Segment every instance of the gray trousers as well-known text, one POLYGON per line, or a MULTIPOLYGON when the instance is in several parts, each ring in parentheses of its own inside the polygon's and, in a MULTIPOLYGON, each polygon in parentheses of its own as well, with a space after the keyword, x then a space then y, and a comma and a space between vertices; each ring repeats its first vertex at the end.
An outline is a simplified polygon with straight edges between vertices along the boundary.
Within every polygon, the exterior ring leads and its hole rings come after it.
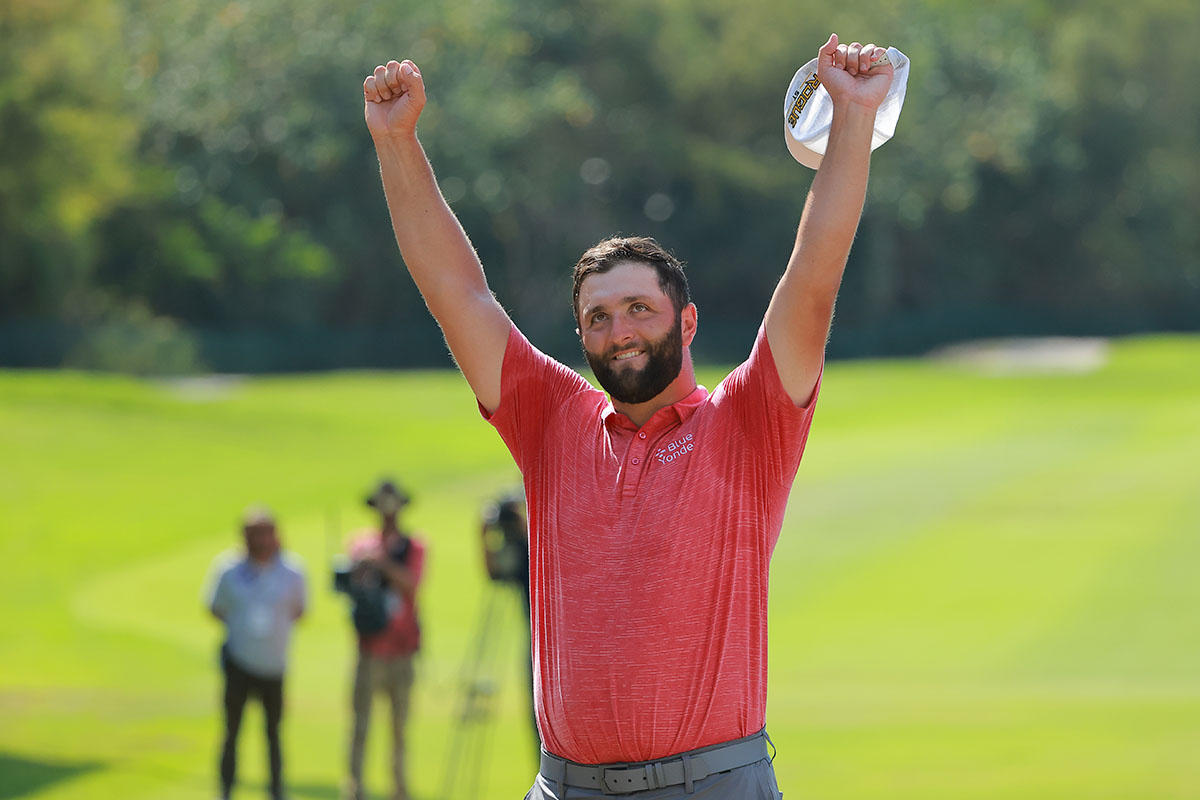
POLYGON ((405 727, 408 714, 410 693, 413 680, 413 666, 411 657, 382 658, 360 653, 355 676, 353 692, 353 728, 350 752, 349 779, 344 796, 350 800, 358 800, 366 796, 363 784, 363 766, 365 746, 373 701, 377 693, 387 694, 390 701, 392 738, 392 762, 395 800, 408 800, 405 773, 405 727))
POLYGON ((713 775, 694 782, 692 794, 687 792, 685 786, 681 785, 620 795, 606 795, 593 789, 568 786, 563 786, 563 793, 559 795, 557 784, 549 781, 539 773, 525 800, 609 800, 614 797, 630 800, 782 800, 783 795, 778 788, 773 768, 768 758, 758 762, 713 775))

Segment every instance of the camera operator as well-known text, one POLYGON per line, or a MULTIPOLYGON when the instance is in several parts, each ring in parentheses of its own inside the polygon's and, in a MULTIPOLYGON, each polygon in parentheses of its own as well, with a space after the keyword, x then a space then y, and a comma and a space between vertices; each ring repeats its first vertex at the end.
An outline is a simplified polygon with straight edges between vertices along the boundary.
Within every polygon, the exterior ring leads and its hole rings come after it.
POLYGON ((529 611, 528 531, 524 510, 525 502, 523 494, 517 492, 504 495, 484 508, 481 532, 485 565, 491 580, 514 583, 522 587, 526 615, 529 611))
POLYGON ((237 739, 244 708, 249 698, 254 696, 263 704, 270 766, 270 796, 278 800, 283 797, 282 763, 279 730, 283 709, 283 687, 288 645, 292 624, 303 615, 306 605, 306 582, 295 559, 281 554, 275 519, 264 507, 246 510, 241 526, 246 550, 243 557, 218 560, 208 604, 211 613, 225 625, 226 637, 220 652, 224 683, 223 700, 225 728, 220 766, 221 798, 229 798, 235 783, 237 739))
MULTIPOLYGON (((481 530, 481 540, 486 568, 490 579, 500 583, 510 583, 520 587, 523 604, 525 629, 528 636, 530 619, 530 599, 528 533, 524 493, 519 490, 502 496, 484 508, 481 530)), ((529 695, 529 706, 536 750, 540 752, 541 742, 537 730, 536 718, 533 707, 533 679, 531 658, 526 658, 525 665, 529 695)), ((527 655, 532 655, 527 647, 527 655)))
POLYGON ((352 697, 353 722, 348 779, 344 795, 347 800, 360 800, 366 797, 363 781, 363 760, 372 702, 377 693, 387 694, 392 713, 394 800, 408 800, 405 775, 405 727, 413 678, 413 657, 420 645, 420 631, 417 614, 417 595, 422 575, 426 550, 424 542, 401 527, 398 516, 412 498, 391 480, 383 480, 365 501, 379 514, 379 527, 361 531, 353 537, 349 545, 350 569, 335 575, 335 587, 351 596, 358 647, 358 658, 352 697))

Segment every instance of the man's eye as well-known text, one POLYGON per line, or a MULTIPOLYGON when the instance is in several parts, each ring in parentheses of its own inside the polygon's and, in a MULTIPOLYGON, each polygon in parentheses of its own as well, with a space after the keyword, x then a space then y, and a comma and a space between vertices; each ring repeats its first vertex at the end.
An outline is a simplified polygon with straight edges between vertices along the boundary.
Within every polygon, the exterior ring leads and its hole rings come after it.
POLYGON ((607 315, 603 313, 598 313, 593 315, 591 319, 591 324, 595 325, 596 324, 604 321, 607 319, 607 315))
POLYGON ((637 303, 632 306, 632 311, 643 311, 648 310, 648 306, 642 303, 637 303))

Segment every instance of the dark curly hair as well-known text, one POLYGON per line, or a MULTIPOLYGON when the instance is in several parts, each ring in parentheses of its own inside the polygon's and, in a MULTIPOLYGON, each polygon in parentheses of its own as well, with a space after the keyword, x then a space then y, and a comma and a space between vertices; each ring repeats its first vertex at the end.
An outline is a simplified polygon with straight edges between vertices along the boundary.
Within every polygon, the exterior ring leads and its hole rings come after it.
POLYGON ((684 264, 651 237, 624 237, 618 236, 605 239, 587 250, 573 268, 573 312, 577 321, 579 316, 578 301, 582 282, 588 275, 604 273, 620 263, 628 261, 645 264, 654 268, 657 273, 660 287, 671 300, 677 313, 691 302, 688 283, 684 270, 684 264))

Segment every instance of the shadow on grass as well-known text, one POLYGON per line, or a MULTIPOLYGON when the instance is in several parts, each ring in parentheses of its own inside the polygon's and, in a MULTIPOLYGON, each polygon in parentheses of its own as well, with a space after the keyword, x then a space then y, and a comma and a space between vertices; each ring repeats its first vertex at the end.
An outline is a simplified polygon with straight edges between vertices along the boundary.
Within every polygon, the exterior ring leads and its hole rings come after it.
POLYGON ((287 796, 299 800, 303 799, 318 800, 336 800, 340 795, 340 790, 335 786, 315 784, 301 784, 287 783, 287 796))
POLYGON ((0 752, 0 800, 18 797, 44 788, 52 784, 73 778, 106 766, 100 762, 81 762, 75 763, 34 761, 0 752))

